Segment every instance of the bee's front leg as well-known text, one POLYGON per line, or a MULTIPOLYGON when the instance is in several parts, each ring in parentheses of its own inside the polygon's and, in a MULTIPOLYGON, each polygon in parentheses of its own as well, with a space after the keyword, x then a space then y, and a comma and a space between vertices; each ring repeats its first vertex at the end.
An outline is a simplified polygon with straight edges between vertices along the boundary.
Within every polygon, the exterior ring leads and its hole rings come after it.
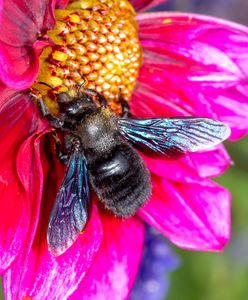
POLYGON ((47 118, 52 127, 59 129, 63 127, 64 123, 64 121, 63 116, 58 118, 51 113, 50 113, 48 108, 41 97, 39 97, 36 95, 32 93, 30 93, 31 96, 36 99, 37 102, 39 106, 41 112, 43 116, 47 118))
POLYGON ((70 156, 70 153, 63 147, 61 142, 55 130, 52 131, 52 136, 54 139, 55 145, 55 149, 57 157, 63 164, 68 164, 70 156))
POLYGON ((67 165, 69 161, 71 155, 66 153, 62 150, 61 144, 55 144, 56 152, 56 154, 58 158, 62 163, 67 165))

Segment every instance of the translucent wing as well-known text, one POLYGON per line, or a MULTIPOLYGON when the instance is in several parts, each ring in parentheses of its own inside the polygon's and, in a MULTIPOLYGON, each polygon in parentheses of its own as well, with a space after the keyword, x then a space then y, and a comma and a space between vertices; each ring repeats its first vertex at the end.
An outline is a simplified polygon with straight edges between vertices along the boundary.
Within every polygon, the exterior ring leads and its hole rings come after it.
POLYGON ((49 221, 47 238, 49 250, 53 255, 58 256, 65 252, 75 241, 80 233, 84 228, 89 217, 90 209, 90 197, 87 172, 86 160, 82 153, 75 151, 72 155, 69 162, 68 167, 61 186, 56 198, 49 221))
POLYGON ((188 117, 184 118, 168 118, 146 119, 119 119, 118 122, 120 133, 128 140, 135 144, 149 149, 157 153, 165 154, 169 155, 178 152, 193 152, 208 149, 220 143, 229 137, 230 133, 230 128, 223 123, 211 119, 196 117, 188 117))

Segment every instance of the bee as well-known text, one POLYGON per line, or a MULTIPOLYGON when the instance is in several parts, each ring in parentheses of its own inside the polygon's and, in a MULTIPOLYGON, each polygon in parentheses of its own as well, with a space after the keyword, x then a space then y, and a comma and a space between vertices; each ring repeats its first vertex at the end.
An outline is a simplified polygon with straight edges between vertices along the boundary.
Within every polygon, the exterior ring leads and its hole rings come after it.
POLYGON ((220 143, 230 135, 230 128, 223 123, 210 119, 198 117, 163 118, 137 119, 131 117, 129 107, 126 101, 120 96, 123 112, 122 117, 118 117, 111 112, 103 95, 93 90, 81 88, 75 96, 71 96, 67 93, 63 92, 57 94, 57 100, 59 107, 59 116, 51 114, 43 101, 39 98, 39 105, 43 116, 47 118, 53 128, 64 136, 63 150, 60 142, 56 142, 57 157, 68 165, 60 188, 57 194, 48 225, 47 238, 49 250, 55 256, 62 254, 73 244, 86 225, 90 215, 91 207, 90 184, 104 207, 119 217, 131 217, 146 202, 151 194, 151 184, 149 171, 135 148, 145 149, 161 155, 171 155, 175 153, 181 153, 205 150, 220 143))

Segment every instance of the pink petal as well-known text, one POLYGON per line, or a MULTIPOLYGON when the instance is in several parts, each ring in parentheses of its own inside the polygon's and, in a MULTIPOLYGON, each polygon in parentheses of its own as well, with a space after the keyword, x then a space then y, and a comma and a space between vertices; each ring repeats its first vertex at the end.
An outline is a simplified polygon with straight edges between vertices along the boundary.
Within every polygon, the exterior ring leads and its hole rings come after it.
POLYGON ((62 9, 66 7, 69 1, 70 0, 50 0, 50 2, 52 2, 51 8, 52 7, 55 9, 62 9))
POLYGON ((153 177, 153 194, 150 201, 139 211, 139 216, 150 224, 158 229, 171 241, 178 246, 183 248, 196 250, 213 251, 221 251, 228 241, 230 236, 230 195, 227 190, 210 181, 206 180, 199 182, 193 182, 190 184, 178 183, 174 183, 161 179, 157 177, 153 177))
POLYGON ((7 86, 13 89, 20 89, 22 90, 30 87, 35 80, 37 76, 39 68, 39 57, 41 50, 50 43, 44 42, 39 42, 31 46, 27 46, 26 51, 23 47, 7 46, 0 41, 0 80, 7 86))
MULTIPOLYGON (((166 93, 161 94, 155 91, 152 85, 150 85, 150 79, 154 79, 152 73, 147 74, 149 80, 142 81, 139 76, 139 81, 137 86, 132 96, 131 107, 133 113, 136 117, 143 118, 148 117, 146 118, 159 117, 186 116, 190 116, 191 105, 181 107, 181 104, 176 94, 172 94, 168 89, 166 93)), ((141 69, 141 73, 144 69, 144 65, 141 69)), ((157 79, 160 80, 159 76, 157 79)))
POLYGON ((44 32, 48 29, 53 27, 55 23, 54 14, 54 6, 64 6, 67 1, 47 1, 32 0, 28 2, 19 0, 15 1, 11 0, 3 0, 0 4, 0 26, 1 30, 0 43, 0 80, 9 87, 16 89, 24 89, 30 86, 35 79, 36 78, 39 66, 39 55, 42 49, 50 43, 47 41, 41 41, 37 42, 37 37, 40 32, 44 32))
POLYGON ((228 154, 223 145, 220 145, 209 151, 201 152, 190 153, 190 157, 195 164, 196 168, 197 168, 197 172, 200 177, 207 178, 215 177, 220 175, 223 174, 232 163, 231 159, 228 154))
MULTIPOLYGON (((2 105, 0 112, 0 148, 1 146, 0 158, 1 162, 0 167, 0 203, 1 207, 0 214, 0 266, 0 272, 6 269, 16 257, 23 245, 27 236, 27 230, 30 220, 30 204, 33 199, 29 192, 24 190, 23 186, 18 176, 16 165, 16 160, 19 149, 24 140, 28 138, 35 130, 42 130, 43 122, 33 124, 33 120, 36 115, 36 111, 31 101, 21 95, 18 97, 6 99, 6 104, 1 98, 2 105)), ((34 163, 26 174, 27 179, 26 183, 29 185, 33 184, 33 190, 35 194, 35 197, 39 197, 40 189, 40 181, 39 172, 36 176, 36 180, 34 183, 28 174, 36 168, 34 163)), ((28 157, 32 157, 32 151, 26 151, 25 163, 27 164, 28 157)), ((4 92, 4 94, 13 95, 13 91, 4 92)), ((26 170, 22 170, 24 175, 26 170)))
POLYGON ((190 14, 162 13, 144 14, 137 17, 141 42, 144 50, 144 56, 143 65, 140 72, 138 89, 149 87, 150 93, 154 94, 179 107, 189 114, 221 119, 231 127, 232 131, 231 138, 236 139, 248 132, 248 103, 247 99, 248 83, 247 77, 248 73, 248 31, 247 27, 214 18, 190 14))
MULTIPOLYGON (((96 206, 93 207, 92 215, 87 226, 82 234, 68 251, 59 257, 52 256, 48 251, 46 236, 48 220, 55 196, 64 172, 64 167, 54 159, 52 148, 48 144, 48 140, 42 142, 41 158, 38 153, 40 137, 33 143, 27 143, 22 149, 19 157, 25 155, 25 149, 34 145, 36 149, 37 161, 42 161, 43 166, 44 178, 43 182, 44 186, 42 200, 38 197, 32 203, 31 210, 32 214, 29 229, 29 234, 24 247, 20 251, 18 256, 3 276, 3 280, 5 299, 17 300, 30 297, 33 299, 67 299, 68 296, 73 293, 91 265, 92 261, 100 246, 102 238, 102 227, 96 206)), ((36 181, 36 173, 31 173, 31 178, 36 181)))
POLYGON ((131 4, 132 4, 136 11, 140 11, 147 10, 153 7, 165 2, 167 0, 130 0, 131 4))
POLYGON ((166 178, 169 180, 189 183, 200 178, 198 177, 206 178, 215 177, 220 175, 228 168, 231 163, 231 160, 223 146, 217 146, 213 150, 204 152, 190 153, 181 157, 176 158, 172 158, 164 156, 156 157, 146 156, 143 154, 141 154, 142 158, 144 159, 149 170, 153 173, 160 177, 166 178))
POLYGON ((69 299, 96 300, 110 299, 121 300, 126 299, 133 284, 142 253, 144 236, 143 224, 138 219, 132 218, 120 220, 112 216, 103 214, 102 218, 104 234, 104 239, 97 256, 91 268, 84 279, 79 286, 77 290, 69 299))

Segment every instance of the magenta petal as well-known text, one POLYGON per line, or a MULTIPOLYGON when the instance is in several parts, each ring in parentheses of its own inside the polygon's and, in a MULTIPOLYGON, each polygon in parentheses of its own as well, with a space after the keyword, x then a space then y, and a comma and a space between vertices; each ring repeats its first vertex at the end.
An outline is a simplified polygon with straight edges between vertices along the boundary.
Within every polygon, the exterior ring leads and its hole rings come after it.
MULTIPOLYGON (((31 85, 35 80, 37 76, 39 68, 39 56, 41 48, 36 49, 29 46, 23 57, 23 48, 12 48, 1 43, 0 40, 0 80, 7 86, 14 89, 25 89, 31 86, 31 85)), ((48 43, 43 43, 44 47, 48 43)))
POLYGON ((143 224, 138 219, 132 218, 121 220, 109 215, 102 215, 103 228, 104 232, 104 240, 91 268, 79 286, 77 290, 69 299, 94 300, 112 299, 119 300, 123 300, 127 298, 134 281, 139 263, 141 258, 143 246, 144 236, 143 224))
POLYGON ((161 3, 165 2, 167 0, 130 0, 131 4, 132 4, 136 11, 141 11, 149 9, 160 4, 161 3))
MULTIPOLYGON (((19 149, 24 141, 35 131, 42 128, 43 123, 36 120, 36 126, 32 121, 36 115, 36 111, 33 104, 28 99, 21 95, 12 99, 13 91, 1 91, 5 96, 9 95, 10 99, 4 98, 1 99, 0 122, 0 145, 1 149, 0 156, 0 203, 1 207, 0 214, 0 272, 6 269, 15 258, 19 252, 27 236, 27 230, 30 220, 30 207, 32 199, 29 192, 24 190, 23 186, 19 178, 16 166, 16 159, 19 149)), ((37 179, 33 187, 34 192, 39 196, 39 189, 40 181, 37 173, 37 179)), ((25 163, 28 164, 28 157, 32 157, 32 151, 27 150, 25 159, 25 163)), ((26 173, 27 183, 29 186, 31 183, 29 175, 34 166, 26 173)), ((25 174, 25 169, 22 173, 25 174)))
POLYGON ((196 250, 213 251, 221 251, 228 241, 230 236, 230 195, 227 190, 208 180, 188 184, 174 183, 154 177, 153 180, 153 194, 150 201, 139 211, 139 216, 153 226, 159 230, 171 241, 178 246, 183 248, 196 250))
POLYGON ((190 183, 195 180, 199 179, 199 177, 206 178, 218 176, 224 172, 228 167, 232 163, 228 155, 223 146, 218 146, 212 150, 203 152, 193 153, 188 154, 181 157, 176 158, 160 157, 151 157, 141 154, 142 158, 144 159, 149 170, 153 173, 160 177, 166 178, 173 181, 186 182, 190 183))
MULTIPOLYGON (((8 251, 8 255, 10 255, 10 261, 11 263, 15 258, 15 262, 23 248, 28 246, 27 239, 32 237, 28 227, 35 228, 38 220, 37 218, 32 218, 34 211, 35 203, 40 201, 42 189, 42 179, 43 179, 41 167, 39 163, 37 148, 34 152, 32 146, 36 138, 35 134, 28 138, 20 148, 20 151, 18 155, 17 163, 20 167, 23 161, 25 161, 25 165, 30 167, 22 170, 22 171, 26 178, 26 185, 27 189, 24 190, 23 186, 19 187, 14 190, 15 186, 10 180, 10 185, 7 190, 12 197, 8 199, 8 204, 9 206, 19 202, 22 204, 17 205, 16 209, 20 208, 22 209, 18 219, 14 220, 19 222, 18 223, 17 233, 13 233, 13 237, 6 235, 7 231, 1 235, 5 238, 8 238, 11 243, 15 246, 14 251, 10 248, 8 251), (33 176, 29 174, 35 174, 35 180, 33 176), (18 158, 22 160, 21 162, 18 162, 18 158), (28 169, 29 173, 25 174, 25 173, 28 169), (23 193, 25 197, 22 196, 23 193)), ((1 225, 5 226, 11 221, 6 220, 8 217, 6 214, 4 218, 1 218, 1 225)), ((13 218, 17 216, 13 215, 8 218, 13 222, 13 218)), ((20 182, 17 177, 13 182, 20 182)), ((4 213, 6 213, 4 209, 4 213)))
POLYGON ((54 6, 56 8, 61 8, 59 9, 65 8, 69 1, 70 0, 52 0, 54 3, 53 7, 54 6))
POLYGON ((221 119, 232 128, 232 139, 237 138, 248 132, 248 76, 248 28, 237 24, 213 18, 189 14, 155 13, 153 14, 144 14, 137 17, 139 25, 139 33, 144 52, 144 59, 139 78, 140 87, 149 87, 149 92, 160 96, 173 105, 179 106, 189 114, 204 116, 221 119))
POLYGON ((41 246, 40 241, 36 240, 30 252, 23 256, 22 252, 10 269, 5 274, 3 278, 4 291, 6 299, 17 300, 27 297, 34 299, 42 299, 46 300, 55 299, 61 300, 66 299, 77 289, 79 283, 84 277, 86 272, 91 265, 93 259, 99 248, 101 242, 102 232, 100 221, 96 208, 94 207, 91 220, 83 234, 78 239, 72 247, 64 254, 59 257, 55 257, 50 254, 47 249, 47 245, 41 246))
MULTIPOLYGON (((52 7, 54 9, 52 10, 57 9, 62 9, 66 7, 69 1, 70 0, 49 0, 49 2, 48 7, 52 7)), ((51 15, 53 15, 52 13, 51 15)))
MULTIPOLYGON (((139 80, 138 84, 132 96, 131 107, 133 112, 136 117, 143 118, 167 117, 178 116, 190 116, 193 112, 191 106, 184 103, 184 107, 181 107, 181 103, 178 98, 176 94, 173 94, 168 88, 165 92, 165 88, 162 93, 155 92, 155 91, 152 85, 150 85, 150 79, 145 82, 141 80, 139 80)), ((147 73, 147 76, 150 76, 152 81, 153 79, 152 74, 147 73)), ((161 80, 158 76, 156 80, 161 80)), ((164 89, 164 86, 159 87, 164 89)), ((140 70, 143 71, 144 67, 140 70)))
MULTIPOLYGON (((43 32, 55 25, 53 6, 55 6, 57 1, 43 1, 35 0, 27 2, 19 0, 15 1, 11 0, 3 0, 0 4, 0 26, 1 30, 0 43, 0 80, 9 87, 19 89, 24 89, 30 86, 35 79, 36 78, 39 66, 39 56, 41 49, 49 43, 46 42, 39 42, 38 44, 34 45, 37 40, 38 33, 43 32)), ((62 5, 64 3, 58 3, 58 5, 62 5)))
POLYGON ((197 172, 200 177, 207 178, 215 177, 220 175, 226 171, 228 167, 232 164, 232 161, 228 154, 223 145, 220 145, 209 151, 202 152, 198 152, 192 153, 189 155, 191 159, 194 163, 197 169, 197 172))
MULTIPOLYGON (((52 199, 49 197, 50 191, 46 189, 44 196, 46 200, 42 207, 40 222, 34 238, 35 231, 40 212, 40 200, 33 201, 32 212, 32 221, 37 220, 30 227, 30 235, 25 246, 11 266, 3 276, 4 291, 6 299, 17 300, 29 297, 36 299, 59 299, 63 300, 73 293, 84 276, 86 272, 91 265, 92 261, 100 246, 102 237, 102 227, 96 206, 93 207, 92 215, 85 230, 78 238, 74 245, 65 253, 58 257, 54 257, 48 252, 48 248, 46 240, 46 235, 49 212, 48 205, 52 199)), ((57 186, 56 182, 52 180, 51 184, 57 186)), ((49 180, 54 177, 50 175, 49 180)))

